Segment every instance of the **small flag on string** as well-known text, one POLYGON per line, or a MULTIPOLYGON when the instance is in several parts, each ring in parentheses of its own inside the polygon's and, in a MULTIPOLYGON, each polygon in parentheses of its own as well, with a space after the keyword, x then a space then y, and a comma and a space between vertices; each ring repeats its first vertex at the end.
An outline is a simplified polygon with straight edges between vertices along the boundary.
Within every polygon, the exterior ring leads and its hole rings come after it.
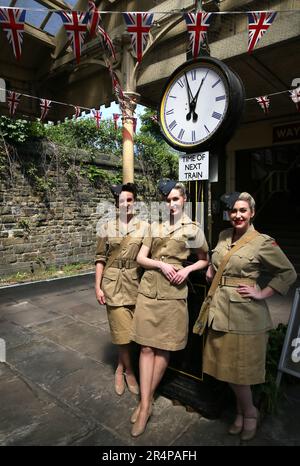
POLYGON ((87 24, 89 17, 89 12, 81 13, 83 12, 72 11, 70 12, 61 11, 57 12, 61 16, 63 23, 65 29, 69 40, 71 41, 71 45, 73 49, 76 59, 77 63, 81 62, 80 61, 81 49, 87 29, 87 24))
POLYGON ((266 32, 274 21, 277 14, 276 12, 252 12, 248 14, 248 53, 251 53, 261 38, 266 32))
POLYGON ((102 113, 100 110, 93 110, 93 114, 96 121, 97 128, 99 129, 100 125, 100 124, 102 113))
POLYGON ((94 37, 96 34, 100 19, 100 14, 95 5, 94 1, 90 0, 89 0, 88 5, 89 18, 88 19, 88 27, 87 25, 91 37, 94 37))
POLYGON ((192 49, 193 58, 197 58, 200 53, 201 45, 206 44, 207 38, 207 30, 211 23, 213 17, 213 13, 196 12, 198 13, 188 13, 184 15, 189 35, 190 48, 192 49))
POLYGON ((50 100, 45 99, 41 98, 40 101, 41 113, 40 120, 43 121, 46 117, 48 113, 51 106, 52 101, 50 100))
POLYGON ((297 87, 297 88, 290 91, 290 96, 292 100, 295 104, 298 112, 300 112, 300 87, 297 87))
POLYGON ((151 28, 153 21, 153 14, 147 13, 134 13, 128 12, 123 14, 124 20, 126 24, 128 31, 131 37, 131 43, 136 57, 138 62, 141 63, 143 53, 146 47, 148 42, 149 32, 151 28))
POLYGON ((115 130, 117 130, 118 126, 118 125, 117 123, 120 115, 116 113, 113 113, 113 118, 115 130))
POLYGON ((151 116, 150 118, 153 122, 158 123, 158 117, 156 113, 152 115, 151 116))
POLYGON ((0 24, 6 33, 7 37, 13 48, 14 55, 18 61, 21 55, 21 49, 23 38, 24 26, 26 14, 26 9, 20 9, 0 8, 0 24))
POLYGON ((17 93, 14 91, 8 91, 7 101, 9 110, 9 114, 11 118, 15 113, 17 106, 18 106, 21 94, 17 93))
POLYGON ((76 120, 80 115, 81 111, 81 108, 78 106, 74 106, 75 112, 74 116, 76 120))
POLYGON ((265 114, 267 114, 269 110, 270 102, 270 100, 268 96, 266 95, 264 96, 257 97, 255 98, 258 103, 263 110, 265 114))

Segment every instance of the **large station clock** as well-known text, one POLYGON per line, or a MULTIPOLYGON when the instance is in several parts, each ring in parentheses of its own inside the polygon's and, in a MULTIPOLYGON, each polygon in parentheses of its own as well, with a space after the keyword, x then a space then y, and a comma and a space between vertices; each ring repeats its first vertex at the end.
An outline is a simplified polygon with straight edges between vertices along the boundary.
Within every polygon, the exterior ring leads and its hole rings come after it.
POLYGON ((180 66, 170 77, 162 93, 159 110, 159 117, 162 133, 167 142, 176 149, 185 152, 192 152, 214 148, 226 143, 233 134, 239 123, 243 113, 244 103, 244 87, 239 77, 225 64, 219 60, 209 57, 205 57, 189 61, 180 66))

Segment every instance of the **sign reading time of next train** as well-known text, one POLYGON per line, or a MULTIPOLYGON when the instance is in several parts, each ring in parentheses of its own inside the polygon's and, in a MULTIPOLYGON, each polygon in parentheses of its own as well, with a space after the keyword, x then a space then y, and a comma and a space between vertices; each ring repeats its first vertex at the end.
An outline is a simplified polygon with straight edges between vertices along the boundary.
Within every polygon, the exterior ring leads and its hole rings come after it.
POLYGON ((179 181, 184 181, 207 180, 209 177, 209 152, 201 152, 203 153, 185 154, 179 156, 179 181))

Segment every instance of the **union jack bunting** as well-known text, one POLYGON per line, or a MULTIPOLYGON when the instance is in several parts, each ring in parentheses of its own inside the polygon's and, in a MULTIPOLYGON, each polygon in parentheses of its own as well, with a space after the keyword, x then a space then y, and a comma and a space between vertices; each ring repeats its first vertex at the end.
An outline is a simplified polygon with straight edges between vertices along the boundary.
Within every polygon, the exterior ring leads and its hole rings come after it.
POLYGON ((52 101, 50 100, 45 99, 41 98, 40 101, 41 113, 40 120, 43 121, 46 117, 48 113, 51 106, 52 101))
POLYGON ((17 106, 18 106, 21 94, 17 93, 14 91, 8 91, 7 101, 9 110, 9 115, 12 117, 15 113, 17 106))
POLYGON ((93 114, 96 121, 97 128, 101 127, 100 126, 100 122, 102 114, 103 113, 99 110, 93 110, 93 114))
POLYGON ((74 116, 76 120, 80 115, 81 111, 81 108, 78 106, 74 106, 75 112, 74 116))
POLYGON ((148 35, 153 22, 153 14, 145 13, 134 13, 128 12, 123 14, 124 20, 127 26, 127 30, 130 34, 131 38, 131 43, 136 57, 138 62, 141 63, 143 53, 146 47, 148 40, 148 35))
POLYGON ((88 21, 88 28, 91 37, 94 37, 96 34, 100 19, 100 14, 98 10, 96 8, 94 1, 89 0, 88 5, 89 16, 88 21))
POLYGON ((277 14, 276 12, 252 12, 248 14, 248 53, 251 53, 261 38, 266 32, 274 21, 277 14))
POLYGON ((267 114, 269 110, 270 102, 270 100, 268 96, 266 95, 264 96, 257 97, 255 98, 258 103, 263 110, 265 114, 267 114))
POLYGON ((112 83, 113 90, 118 99, 119 102, 124 100, 125 98, 120 82, 115 72, 110 68, 109 70, 111 75, 112 83))
POLYGON ((300 113, 300 87, 297 88, 291 91, 289 91, 290 93, 290 97, 295 104, 298 112, 299 111, 300 113))
POLYGON ((21 49, 23 38, 24 26, 26 13, 26 9, 16 9, 0 8, 0 23, 3 29, 6 34, 9 41, 12 45, 15 57, 19 60, 21 55, 21 49))
POLYGON ((56 12, 61 16, 63 23, 65 29, 69 40, 71 41, 71 45, 73 49, 76 58, 77 64, 80 61, 81 49, 87 29, 87 24, 89 17, 89 12, 83 13, 75 11, 68 12, 62 11, 56 12))
POLYGON ((119 118, 120 115, 116 113, 114 113, 113 116, 115 130, 117 130, 118 125, 117 122, 119 118))
POLYGON ((158 118, 157 114, 154 114, 149 118, 156 123, 158 123, 158 118))
POLYGON ((100 35, 103 42, 103 44, 108 50, 110 54, 110 56, 111 54, 116 62, 116 54, 114 46, 112 41, 109 35, 104 29, 100 20, 97 31, 100 35))
POLYGON ((207 37, 207 30, 211 23, 213 17, 213 13, 196 12, 198 13, 188 13, 184 15, 189 35, 190 46, 192 51, 193 58, 197 58, 200 53, 200 49, 202 44, 206 43, 207 37))

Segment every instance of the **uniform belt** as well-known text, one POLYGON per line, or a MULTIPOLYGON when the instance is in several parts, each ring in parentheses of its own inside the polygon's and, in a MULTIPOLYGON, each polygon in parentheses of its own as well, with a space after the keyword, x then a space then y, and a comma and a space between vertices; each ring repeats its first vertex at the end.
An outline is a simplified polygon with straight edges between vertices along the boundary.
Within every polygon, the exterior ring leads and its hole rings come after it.
POLYGON ((257 282, 253 279, 241 277, 232 277, 222 276, 220 281, 219 286, 227 286, 236 287, 241 284, 244 285, 254 286, 256 283, 257 282))
POLYGON ((111 267, 116 268, 123 269, 121 268, 129 269, 138 267, 138 265, 136 261, 135 260, 125 259, 117 259, 119 260, 114 260, 111 265, 111 267))

